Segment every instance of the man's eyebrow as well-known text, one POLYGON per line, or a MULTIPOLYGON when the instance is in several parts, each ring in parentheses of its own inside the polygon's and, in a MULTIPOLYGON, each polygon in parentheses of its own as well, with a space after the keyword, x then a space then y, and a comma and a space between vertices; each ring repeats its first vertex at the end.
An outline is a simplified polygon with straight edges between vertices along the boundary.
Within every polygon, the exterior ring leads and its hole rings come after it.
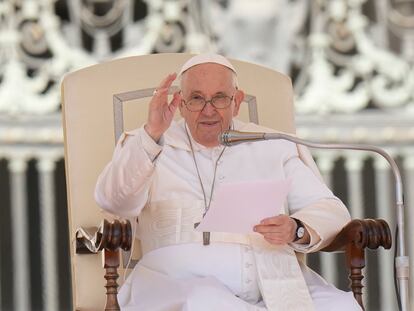
MULTIPOLYGON (((190 95, 199 94, 204 96, 204 93, 201 91, 195 90, 197 91, 192 91, 190 94, 190 95)), ((220 91, 216 93, 213 96, 213 97, 219 95, 219 96, 222 95, 227 95, 226 92, 222 91, 220 91)))
POLYGON ((224 95, 227 96, 227 94, 225 92, 222 91, 215 93, 214 97, 215 96, 220 96, 224 95))
POLYGON ((189 94, 191 95, 195 95, 195 94, 204 96, 203 92, 201 91, 196 90, 194 91, 193 91, 189 94))
MULTIPOLYGON (((203 92, 198 90, 195 90, 190 93, 190 96, 195 95, 200 95, 204 97, 205 96, 203 92)), ((216 92, 212 97, 219 96, 228 96, 226 92, 222 91, 218 91, 220 92, 216 92)))

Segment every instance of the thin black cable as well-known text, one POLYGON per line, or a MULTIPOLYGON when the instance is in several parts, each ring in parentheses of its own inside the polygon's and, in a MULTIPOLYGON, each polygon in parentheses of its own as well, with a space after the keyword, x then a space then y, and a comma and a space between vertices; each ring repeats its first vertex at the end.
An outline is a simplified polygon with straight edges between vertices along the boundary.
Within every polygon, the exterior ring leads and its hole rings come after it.
POLYGON ((394 241, 394 270, 394 284, 398 307, 400 311, 402 311, 402 306, 400 297, 400 293, 397 280, 396 261, 398 250, 398 246, 397 239, 399 230, 398 225, 396 225, 394 241))

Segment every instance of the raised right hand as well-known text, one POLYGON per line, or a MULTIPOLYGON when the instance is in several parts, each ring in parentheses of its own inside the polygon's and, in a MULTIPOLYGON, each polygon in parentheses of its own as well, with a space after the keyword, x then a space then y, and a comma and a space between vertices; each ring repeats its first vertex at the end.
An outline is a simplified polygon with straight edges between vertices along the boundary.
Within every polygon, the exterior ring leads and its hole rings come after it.
POLYGON ((144 128, 147 132, 154 140, 154 141, 158 142, 162 135, 169 127, 171 123, 174 116, 175 112, 181 101, 181 96, 179 92, 174 93, 172 100, 168 104, 168 91, 173 82, 176 78, 177 74, 173 73, 168 75, 159 85, 149 104, 149 111, 147 123, 145 124, 144 128))

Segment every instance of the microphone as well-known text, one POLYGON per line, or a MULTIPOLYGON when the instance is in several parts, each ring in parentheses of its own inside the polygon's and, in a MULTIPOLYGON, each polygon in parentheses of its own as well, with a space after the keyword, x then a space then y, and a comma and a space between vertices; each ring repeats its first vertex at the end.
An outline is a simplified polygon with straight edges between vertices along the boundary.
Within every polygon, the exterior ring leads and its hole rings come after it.
POLYGON ((224 130, 218 137, 219 143, 226 146, 232 146, 247 142, 253 142, 267 140, 277 140, 282 139, 312 148, 323 149, 327 149, 358 150, 375 152, 385 158, 390 165, 395 179, 396 208, 397 218, 398 236, 396 237, 398 242, 396 246, 399 254, 395 257, 396 278, 398 279, 399 290, 396 295, 400 298, 402 311, 408 311, 410 302, 408 293, 409 275, 409 258, 406 254, 405 245, 404 208, 403 197, 403 189, 401 175, 398 167, 393 158, 384 150, 378 147, 370 145, 352 144, 331 144, 308 141, 289 134, 283 133, 246 132, 230 130, 224 130))
POLYGON ((246 142, 251 142, 265 140, 265 133, 251 132, 243 132, 232 130, 227 130, 220 133, 218 139, 220 144, 227 146, 231 146, 246 142))

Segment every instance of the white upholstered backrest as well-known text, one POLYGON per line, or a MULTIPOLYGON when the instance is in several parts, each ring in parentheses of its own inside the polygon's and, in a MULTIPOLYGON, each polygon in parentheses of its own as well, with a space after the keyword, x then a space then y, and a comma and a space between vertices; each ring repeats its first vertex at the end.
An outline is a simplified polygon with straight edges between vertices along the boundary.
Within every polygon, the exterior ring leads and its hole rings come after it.
MULTIPOLYGON (((102 310, 105 302, 104 273, 99 255, 75 255, 74 232, 80 226, 87 227, 98 226, 104 216, 95 202, 93 196, 95 184, 99 174, 111 158, 115 142, 116 128, 127 130, 141 126, 146 121, 149 98, 133 99, 145 95, 152 95, 152 90, 168 73, 177 72, 181 66, 191 55, 187 54, 156 54, 120 59, 88 67, 69 74, 65 77, 62 83, 63 120, 65 144, 65 158, 69 216, 74 306, 75 310, 102 310)), ((257 116, 253 110, 249 117, 258 119, 259 124, 282 131, 294 133, 293 92, 290 79, 284 75, 260 66, 244 62, 231 60, 238 73, 239 87, 248 95, 247 100, 252 108, 257 102, 257 116)), ((243 103, 241 108, 240 119, 249 121, 248 103, 243 103)))

